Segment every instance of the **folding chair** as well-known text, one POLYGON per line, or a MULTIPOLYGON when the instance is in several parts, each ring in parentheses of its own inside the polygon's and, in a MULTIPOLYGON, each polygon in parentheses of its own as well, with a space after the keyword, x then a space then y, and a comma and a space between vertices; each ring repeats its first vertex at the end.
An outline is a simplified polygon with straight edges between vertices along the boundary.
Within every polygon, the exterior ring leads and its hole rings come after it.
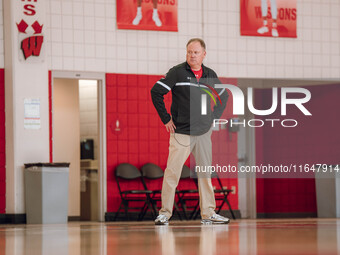
POLYGON ((178 199, 178 204, 182 209, 184 213, 185 220, 192 219, 195 214, 196 214, 199 207, 199 193, 198 189, 197 178, 192 178, 191 171, 189 167, 185 165, 184 165, 182 169, 180 180, 191 180, 191 184, 188 185, 193 188, 189 189, 181 189, 180 184, 176 192, 178 199), (189 217, 188 218, 188 213, 189 213, 188 209, 193 209, 189 217), (194 205, 188 205, 188 202, 194 202, 194 205))
MULTIPOLYGON (((159 166, 152 163, 147 163, 141 167, 142 179, 145 190, 151 190, 152 192, 151 196, 150 196, 152 204, 152 207, 154 211, 155 215, 157 215, 158 211, 157 202, 161 202, 161 194, 162 182, 159 180, 162 179, 164 175, 163 171, 159 166), (158 185, 154 185, 156 180, 158 180, 158 185), (153 188, 149 187, 152 186, 159 186, 155 188, 153 188)), ((180 219, 181 220, 182 220, 181 216, 178 211, 178 208, 176 203, 174 203, 175 209, 180 219)))
POLYGON ((128 163, 122 163, 116 167, 115 174, 119 192, 122 201, 116 214, 114 220, 116 220, 123 205, 125 213, 127 219, 129 219, 128 213, 129 209, 139 209, 140 211, 138 216, 138 220, 143 220, 145 213, 144 214, 145 208, 149 208, 153 214, 150 196, 153 192, 149 190, 138 190, 136 189, 122 190, 122 182, 128 182, 130 186, 133 181, 137 180, 141 181, 142 176, 140 171, 134 166, 128 163), (133 202, 137 204, 142 203, 142 206, 129 207, 129 202, 133 202))
POLYGON ((158 210, 157 206, 157 202, 161 201, 161 185, 155 189, 150 189, 150 184, 148 188, 148 183, 149 185, 151 181, 159 180, 159 179, 163 178, 164 174, 163 170, 158 166, 152 163, 146 163, 148 164, 144 164, 141 168, 142 178, 143 185, 145 190, 149 190, 152 192, 150 196, 152 207, 155 214, 156 216, 158 210))
POLYGON ((216 172, 213 172, 211 176, 211 178, 216 178, 219 185, 219 189, 214 189, 215 196, 215 200, 218 201, 222 201, 222 203, 218 206, 216 206, 217 213, 219 213, 225 203, 228 205, 230 213, 231 213, 233 219, 237 219, 236 218, 233 211, 229 201, 228 198, 229 195, 233 190, 223 187, 223 185, 219 176, 216 172))
MULTIPOLYGON (((222 183, 217 173, 215 172, 214 171, 211 175, 212 180, 214 177, 217 181, 219 186, 219 190, 214 187, 215 201, 223 201, 217 206, 216 207, 216 213, 219 214, 222 208, 225 203, 228 205, 230 213, 231 213, 233 219, 236 219, 234 213, 232 209, 229 201, 228 198, 229 194, 233 191, 230 189, 224 188, 222 183)), ((196 219, 198 216, 200 212, 200 209, 198 204, 197 208, 194 209, 194 213, 192 215, 192 219, 196 219)))

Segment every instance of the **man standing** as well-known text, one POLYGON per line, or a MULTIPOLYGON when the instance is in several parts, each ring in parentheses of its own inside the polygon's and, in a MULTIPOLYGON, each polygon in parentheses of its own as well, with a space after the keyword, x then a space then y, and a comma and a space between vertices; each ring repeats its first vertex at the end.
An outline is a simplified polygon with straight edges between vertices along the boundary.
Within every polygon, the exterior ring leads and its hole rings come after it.
MULTIPOLYGON (((162 190, 162 207, 155 221, 155 225, 167 225, 172 213, 176 188, 177 187, 183 166, 192 151, 197 165, 204 166, 210 166, 212 162, 211 128, 213 119, 220 117, 226 105, 228 94, 224 89, 213 89, 214 84, 208 85, 201 84, 200 81, 208 79, 218 81, 216 73, 211 69, 203 65, 203 60, 206 55, 206 49, 205 42, 199 38, 193 38, 187 42, 187 49, 186 62, 180 64, 170 69, 165 77, 156 82, 151 91, 152 101, 161 119, 170 135, 170 141, 168 161, 164 176, 162 190), (197 92, 207 91, 207 88, 211 88, 216 93, 218 93, 220 100, 212 112, 208 99, 204 115, 200 110, 200 104, 193 106, 191 102, 195 101, 200 102, 202 93, 197 92), (164 102, 164 95, 171 90, 172 94, 171 116, 167 111, 164 102)), ((200 199, 200 203, 202 223, 229 223, 229 219, 221 216, 215 213, 215 198, 210 176, 205 173, 197 173, 200 199)))

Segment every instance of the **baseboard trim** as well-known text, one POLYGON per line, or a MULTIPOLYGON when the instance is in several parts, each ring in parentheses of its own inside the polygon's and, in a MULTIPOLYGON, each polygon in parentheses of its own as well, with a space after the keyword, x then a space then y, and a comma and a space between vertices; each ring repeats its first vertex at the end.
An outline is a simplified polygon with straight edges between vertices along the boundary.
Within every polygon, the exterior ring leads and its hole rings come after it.
POLYGON ((277 218, 315 218, 317 217, 317 213, 315 212, 293 212, 291 213, 257 213, 257 218, 261 218, 259 219, 266 218, 272 218, 270 219, 277 218))
POLYGON ((0 224, 26 224, 26 214, 0 214, 0 224))
MULTIPOLYGON (((26 218, 26 214, 0 214, 0 224, 26 224, 27 222, 26 218)), ((68 216, 68 221, 81 221, 80 216, 68 216)))
MULTIPOLYGON (((121 211, 117 219, 115 221, 114 219, 116 215, 116 212, 106 212, 105 215, 105 220, 106 222, 119 221, 138 221, 138 218, 139 212, 129 212, 128 217, 128 218, 125 217, 125 213, 121 211)), ((220 214, 231 219, 232 219, 232 216, 229 210, 221 210, 220 214)), ((151 212, 147 212, 143 220, 144 221, 153 221, 154 217, 152 216, 151 212)), ((237 219, 241 217, 240 210, 233 210, 234 214, 237 219)), ((177 213, 176 213, 172 216, 171 220, 180 220, 180 219, 177 213)), ((183 212, 179 212, 183 220, 184 216, 183 212)), ((198 220, 201 217, 197 217, 198 220)))
POLYGON ((81 217, 79 216, 68 216, 68 221, 81 221, 81 217))

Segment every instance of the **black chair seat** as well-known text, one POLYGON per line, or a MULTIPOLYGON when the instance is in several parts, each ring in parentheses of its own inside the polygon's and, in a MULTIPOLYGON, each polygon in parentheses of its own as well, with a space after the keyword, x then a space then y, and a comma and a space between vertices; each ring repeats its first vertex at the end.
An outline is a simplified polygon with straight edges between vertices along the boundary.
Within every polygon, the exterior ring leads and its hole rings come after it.
POLYGON ((214 192, 217 193, 230 193, 234 190, 228 189, 215 189, 214 192))
POLYGON ((122 194, 152 194, 152 191, 148 190, 130 190, 126 191, 122 191, 122 194))
POLYGON ((192 189, 188 190, 178 190, 175 192, 183 194, 190 193, 198 193, 198 190, 196 189, 192 189))

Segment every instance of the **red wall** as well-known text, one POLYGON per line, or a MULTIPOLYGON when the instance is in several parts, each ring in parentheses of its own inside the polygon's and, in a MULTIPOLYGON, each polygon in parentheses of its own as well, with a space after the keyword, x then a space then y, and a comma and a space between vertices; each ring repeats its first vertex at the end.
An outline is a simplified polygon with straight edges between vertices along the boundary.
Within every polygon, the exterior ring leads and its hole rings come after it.
MULTIPOLYGON (((257 165, 262 164, 284 165, 291 164, 315 164, 319 163, 334 164, 340 164, 340 134, 339 130, 340 124, 340 86, 338 85, 328 85, 312 86, 306 87, 311 93, 312 98, 305 106, 312 114, 312 116, 305 116, 296 106, 287 106, 287 116, 281 116, 279 111, 266 118, 279 119, 296 119, 298 122, 298 126, 294 128, 284 128, 280 126, 272 128, 268 125, 262 128, 256 128, 256 145, 257 165)), ((295 212, 310 213, 317 213, 316 204, 315 179, 257 179, 257 213, 291 213, 295 212)), ((271 89, 256 90, 255 103, 257 109, 268 109, 271 104, 271 89)), ((280 103, 278 107, 280 110, 280 103)))
POLYGON ((5 154, 5 104, 4 77, 4 69, 0 69, 0 213, 5 213, 6 205, 6 172, 5 163, 6 159, 5 154))
MULTIPOLYGON (((120 203, 120 199, 114 175, 115 167, 120 163, 127 162, 139 167, 146 163, 151 162, 157 164, 165 170, 168 155, 169 137, 152 103, 151 98, 150 91, 155 82, 161 78, 161 76, 147 75, 117 74, 106 74, 107 120, 107 212, 116 212, 120 203), (117 119, 119 120, 121 132, 115 134, 116 123, 117 119)), ((225 133, 215 133, 212 139, 224 139, 227 143, 223 151, 225 158, 230 159, 229 162, 237 162, 237 138, 234 134, 230 142, 227 137, 228 133, 224 130, 225 133)), ((230 198, 233 209, 238 209, 237 195, 231 195, 230 198)), ((224 179, 223 184, 228 187, 232 185, 237 187, 237 180, 224 179)), ((166 105, 169 110, 171 99, 171 92, 165 98, 166 105)), ((138 188, 143 189, 141 183, 134 183, 128 188, 138 188)))

